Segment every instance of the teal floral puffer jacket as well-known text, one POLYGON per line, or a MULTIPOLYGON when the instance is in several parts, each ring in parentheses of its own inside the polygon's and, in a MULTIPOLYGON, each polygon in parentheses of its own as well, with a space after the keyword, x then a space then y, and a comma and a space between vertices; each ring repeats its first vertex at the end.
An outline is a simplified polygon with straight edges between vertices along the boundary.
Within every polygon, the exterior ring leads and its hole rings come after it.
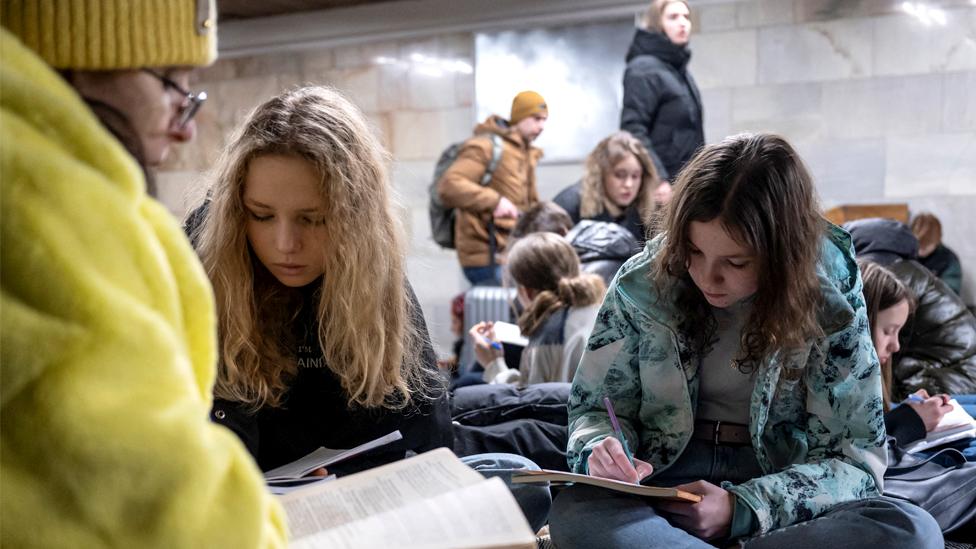
MULTIPOLYGON (((817 270, 825 302, 818 318, 826 336, 788 354, 776 353, 758 366, 750 408, 750 432, 757 459, 765 474, 738 485, 725 482, 722 487, 736 494, 736 512, 744 504, 756 514, 752 534, 761 534, 819 516, 839 503, 879 496, 887 463, 879 364, 868 327, 860 277, 848 233, 830 224, 822 241, 822 251, 817 270)), ((588 473, 587 460, 593 446, 613 432, 601 398, 610 396, 623 430, 637 457, 653 464, 655 476, 674 463, 691 439, 698 396, 698 360, 690 357, 676 329, 681 315, 666 299, 658 299, 658 291, 648 277, 651 263, 665 235, 660 235, 623 266, 611 284, 573 382, 569 405, 568 463, 573 472, 588 473)))

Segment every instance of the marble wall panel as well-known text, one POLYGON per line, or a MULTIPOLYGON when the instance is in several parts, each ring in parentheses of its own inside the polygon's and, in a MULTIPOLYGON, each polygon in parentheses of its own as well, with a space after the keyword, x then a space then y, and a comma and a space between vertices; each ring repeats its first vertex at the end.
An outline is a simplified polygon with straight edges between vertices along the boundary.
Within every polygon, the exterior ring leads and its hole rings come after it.
POLYGON ((943 74, 942 124, 945 132, 976 132, 976 70, 956 73, 943 74))
POLYGON ((794 3, 790 0, 758 0, 756 1, 740 2, 736 4, 736 21, 739 28, 788 24, 794 23, 794 3))
POLYGON ((922 135, 893 136, 887 138, 885 195, 891 197, 908 197, 950 195, 976 195, 976 134, 932 134, 922 135))
POLYGON ((884 139, 841 140, 835 139, 820 139, 807 141, 792 141, 812 176, 822 205, 826 208, 841 204, 879 202, 884 195, 885 174, 884 170, 885 144, 884 139))
POLYGON ((800 25, 780 26, 758 29, 759 66, 758 71, 759 82, 763 84, 815 81, 856 78, 870 76, 872 56, 872 22, 867 19, 852 19, 800 25))
POLYGON ((342 68, 348 68, 368 66, 376 63, 377 58, 397 58, 399 51, 399 43, 392 41, 378 41, 376 42, 338 47, 333 50, 335 67, 342 68))
POLYGON ((706 143, 714 143, 734 133, 732 121, 732 104, 733 88, 713 88, 701 91, 705 136, 706 143))
POLYGON ((364 111, 375 112, 380 111, 379 93, 381 89, 380 82, 380 68, 374 65, 352 68, 338 68, 319 73, 306 74, 306 80, 310 83, 335 87, 364 111))
POLYGON ((757 35, 755 30, 741 30, 743 31, 723 32, 700 35, 693 38, 692 48, 693 54, 689 67, 699 87, 703 90, 719 87, 747 86, 756 84, 757 72, 757 35))
POLYGON ((737 6, 735 3, 722 3, 720 4, 709 4, 695 7, 694 12, 696 16, 694 21, 698 21, 698 28, 693 28, 692 42, 694 42, 698 33, 709 33, 732 30, 736 28, 737 20, 736 22, 737 6))
POLYGON ((976 9, 946 11, 946 24, 931 23, 925 24, 917 18, 904 14, 881 17, 874 20, 874 75, 885 75, 921 73, 961 70, 976 70, 976 9))
POLYGON ((745 87, 732 90, 731 113, 731 127, 736 132, 752 132, 769 131, 778 133, 791 140, 814 140, 823 136, 826 130, 822 107, 821 85, 806 83, 767 86, 745 87))
POLYGON ((443 111, 400 111, 392 113, 392 153, 397 159, 408 160, 436 159, 442 150, 451 143, 462 140, 470 136, 474 127, 473 109, 469 108, 457 108, 443 111))
POLYGON ((829 136, 846 138, 875 137, 888 135, 923 134, 941 131, 943 110, 939 100, 942 96, 942 75, 928 75, 878 78, 865 80, 845 80, 823 84, 823 109, 829 136))

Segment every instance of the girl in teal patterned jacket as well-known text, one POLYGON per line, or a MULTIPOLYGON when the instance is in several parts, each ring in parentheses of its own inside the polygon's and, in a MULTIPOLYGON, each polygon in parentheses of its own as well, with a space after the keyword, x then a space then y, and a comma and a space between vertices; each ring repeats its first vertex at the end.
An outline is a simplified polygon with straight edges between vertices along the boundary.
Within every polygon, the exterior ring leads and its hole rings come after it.
POLYGON ((928 514, 911 504, 880 496, 886 463, 880 372, 868 325, 859 274, 848 234, 820 218, 811 179, 794 149, 778 135, 741 135, 703 149, 681 173, 660 234, 620 269, 609 290, 573 382, 569 406, 569 465, 574 472, 613 479, 679 487, 704 497, 696 504, 651 502, 579 485, 561 492, 549 516, 553 539, 558 547, 707 547, 742 542, 749 547, 842 547, 846 546, 943 547, 938 526, 928 514), (622 440, 614 434, 603 397, 609 397, 622 428, 622 440))

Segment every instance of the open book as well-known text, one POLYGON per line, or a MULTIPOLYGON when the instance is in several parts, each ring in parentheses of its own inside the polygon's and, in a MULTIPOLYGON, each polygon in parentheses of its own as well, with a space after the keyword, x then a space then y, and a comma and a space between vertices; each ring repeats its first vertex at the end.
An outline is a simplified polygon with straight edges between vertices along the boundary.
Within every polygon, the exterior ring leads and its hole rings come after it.
POLYGON ((310 484, 335 480, 334 475, 324 477, 318 476, 308 476, 312 471, 341 462, 374 449, 402 439, 401 433, 397 430, 384 436, 347 450, 338 450, 321 447, 307 455, 292 462, 268 471, 264 473, 264 479, 271 493, 278 495, 285 494, 310 484))
POLYGON ((962 439, 976 437, 976 419, 969 415, 954 398, 949 401, 952 410, 944 415, 934 430, 928 433, 926 437, 906 446, 905 451, 914 452, 925 450, 962 439))
POLYGON ((487 479, 463 463, 449 450, 441 448, 330 482, 312 485, 279 497, 287 514, 291 548, 396 548, 413 549, 468 548, 508 548, 529 549, 535 547, 535 537, 513 496, 501 479, 487 479))
POLYGON ((402 434, 398 430, 348 450, 337 450, 321 447, 309 454, 295 461, 268 471, 264 473, 264 478, 267 483, 272 484, 276 482, 287 482, 295 481, 304 477, 316 469, 332 465, 374 449, 402 439, 402 434))
POLYGON ((512 483, 539 483, 544 482, 568 484, 572 483, 585 484, 619 492, 623 492, 644 497, 674 501, 696 503, 702 500, 702 496, 674 488, 654 487, 579 474, 549 470, 520 470, 512 475, 512 483))

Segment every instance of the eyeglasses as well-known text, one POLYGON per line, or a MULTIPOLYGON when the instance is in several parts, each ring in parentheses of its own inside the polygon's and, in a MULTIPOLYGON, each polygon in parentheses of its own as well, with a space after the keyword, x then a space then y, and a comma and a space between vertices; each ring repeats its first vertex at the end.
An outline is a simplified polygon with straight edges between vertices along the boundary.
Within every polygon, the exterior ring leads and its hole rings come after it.
POLYGON ((177 127, 182 130, 196 114, 199 109, 207 98, 207 93, 203 91, 196 93, 189 92, 171 79, 161 74, 159 74, 149 69, 141 69, 145 72, 153 76, 163 84, 164 89, 171 89, 184 96, 185 100, 181 105, 178 114, 177 127))

